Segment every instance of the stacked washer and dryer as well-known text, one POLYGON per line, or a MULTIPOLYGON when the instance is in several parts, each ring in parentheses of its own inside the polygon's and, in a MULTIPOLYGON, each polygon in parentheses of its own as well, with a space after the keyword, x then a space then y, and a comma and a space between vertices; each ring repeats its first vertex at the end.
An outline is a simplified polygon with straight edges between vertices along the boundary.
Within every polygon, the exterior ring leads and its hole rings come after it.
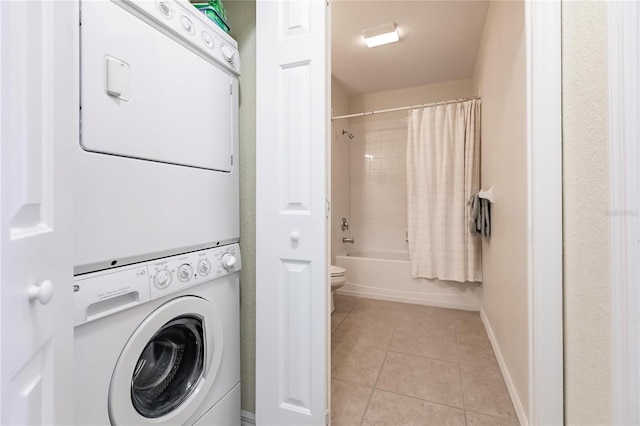
POLYGON ((106 0, 80 2, 80 144, 75 151, 75 260, 74 297, 75 319, 75 424, 153 425, 227 425, 240 424, 239 289, 239 184, 237 163, 238 151, 238 78, 240 71, 237 43, 185 0, 106 0))

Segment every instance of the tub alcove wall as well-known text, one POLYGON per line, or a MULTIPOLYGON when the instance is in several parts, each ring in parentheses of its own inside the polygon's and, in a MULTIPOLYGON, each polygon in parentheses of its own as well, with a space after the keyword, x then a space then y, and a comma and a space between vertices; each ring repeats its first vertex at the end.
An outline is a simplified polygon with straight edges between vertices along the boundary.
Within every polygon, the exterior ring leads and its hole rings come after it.
MULTIPOLYGON (((461 283, 411 278, 407 239, 406 167, 407 111, 358 118, 333 121, 333 127, 348 126, 355 137, 351 140, 334 137, 332 175, 333 220, 332 225, 332 251, 333 263, 347 269, 347 283, 337 292, 340 294, 469 310, 480 311, 482 288, 479 283, 461 283), (350 231, 343 232, 337 222, 343 215, 336 213, 339 208, 350 221, 350 231), (342 237, 355 237, 355 244, 342 243, 342 237), (341 154, 346 144, 349 148, 349 156, 341 154), (348 207, 344 205, 346 191, 349 191, 348 207)), ((348 114, 476 96, 471 78, 397 90, 357 95, 348 98, 348 114)), ((344 109, 346 95, 334 80, 332 104, 335 116, 337 109, 344 109)))

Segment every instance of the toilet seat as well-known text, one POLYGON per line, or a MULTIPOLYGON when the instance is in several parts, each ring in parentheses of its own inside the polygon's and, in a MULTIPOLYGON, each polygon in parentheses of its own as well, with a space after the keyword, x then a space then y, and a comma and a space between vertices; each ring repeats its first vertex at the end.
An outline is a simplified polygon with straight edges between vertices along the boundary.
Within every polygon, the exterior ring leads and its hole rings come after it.
POLYGON ((334 292, 345 284, 346 280, 346 269, 335 265, 331 265, 330 271, 331 275, 330 282, 331 280, 331 313, 333 313, 335 309, 334 296, 334 292))
POLYGON ((333 278, 336 277, 340 277, 345 275, 346 274, 346 270, 343 268, 338 266, 332 265, 330 270, 332 279, 333 278))

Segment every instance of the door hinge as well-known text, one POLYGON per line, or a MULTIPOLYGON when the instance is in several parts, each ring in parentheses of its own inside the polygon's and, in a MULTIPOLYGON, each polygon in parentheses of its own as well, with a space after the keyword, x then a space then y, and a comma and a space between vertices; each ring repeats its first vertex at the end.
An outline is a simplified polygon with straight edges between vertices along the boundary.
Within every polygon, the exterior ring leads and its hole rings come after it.
POLYGON ((234 161, 233 155, 231 155, 231 165, 233 165, 233 161, 234 161))
POLYGON ((233 84, 230 84, 230 95, 234 94, 233 93, 233 84))
POLYGON ((326 199, 326 217, 329 217, 330 215, 331 207, 331 203, 329 199, 327 197, 326 199))
POLYGON ((330 424, 330 420, 331 416, 330 417, 330 412, 331 411, 327 410, 325 412, 325 424, 328 425, 330 424))

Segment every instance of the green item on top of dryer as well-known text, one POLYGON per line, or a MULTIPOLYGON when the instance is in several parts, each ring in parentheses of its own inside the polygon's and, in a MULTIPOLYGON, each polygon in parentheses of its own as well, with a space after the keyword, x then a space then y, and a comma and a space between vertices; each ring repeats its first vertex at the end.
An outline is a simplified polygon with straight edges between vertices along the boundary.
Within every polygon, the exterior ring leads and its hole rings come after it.
POLYGON ((230 31, 230 27, 227 23, 226 15, 226 11, 223 4, 221 0, 211 0, 207 3, 192 3, 197 8, 227 33, 230 31))

